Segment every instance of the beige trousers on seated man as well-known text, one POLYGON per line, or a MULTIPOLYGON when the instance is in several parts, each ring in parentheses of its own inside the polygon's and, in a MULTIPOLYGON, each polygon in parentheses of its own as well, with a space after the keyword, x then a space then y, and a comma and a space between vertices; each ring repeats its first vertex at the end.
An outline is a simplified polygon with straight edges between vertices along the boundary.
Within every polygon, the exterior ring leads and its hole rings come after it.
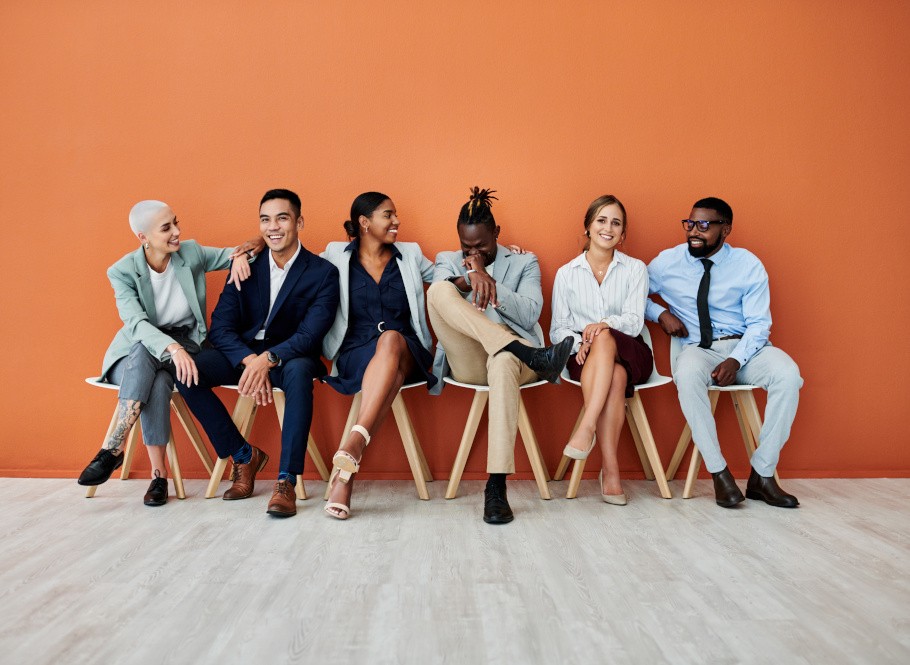
POLYGON ((465 299, 451 282, 441 281, 432 284, 428 292, 427 302, 430 321, 450 365, 452 377, 459 382, 489 386, 487 473, 514 473, 514 452, 518 423, 520 385, 538 380, 537 374, 509 352, 498 352, 514 340, 529 346, 532 344, 513 332, 507 325, 494 323, 465 299))

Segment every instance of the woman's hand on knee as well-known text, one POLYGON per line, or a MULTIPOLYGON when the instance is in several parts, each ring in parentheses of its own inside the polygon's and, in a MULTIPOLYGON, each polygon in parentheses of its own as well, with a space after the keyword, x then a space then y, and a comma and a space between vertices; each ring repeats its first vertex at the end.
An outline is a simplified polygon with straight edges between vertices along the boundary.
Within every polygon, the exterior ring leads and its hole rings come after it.
POLYGON ((605 323, 600 322, 589 324, 584 328, 582 335, 582 340, 584 343, 591 344, 598 335, 603 331, 609 329, 609 326, 605 323))
POLYGON ((183 347, 175 343, 166 348, 171 354, 171 359, 175 366, 177 380, 186 385, 190 386, 199 384, 198 370, 192 357, 183 347))

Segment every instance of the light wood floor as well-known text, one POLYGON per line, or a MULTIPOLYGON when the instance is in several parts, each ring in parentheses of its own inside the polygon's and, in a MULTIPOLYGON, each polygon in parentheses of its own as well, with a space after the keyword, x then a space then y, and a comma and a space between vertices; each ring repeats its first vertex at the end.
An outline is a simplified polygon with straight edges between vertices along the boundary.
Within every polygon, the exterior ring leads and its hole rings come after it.
MULTIPOLYGON (((628 507, 607 506, 598 499, 595 481, 584 481, 578 499, 541 501, 531 480, 509 483, 516 521, 498 528, 481 522, 482 482, 463 482, 457 500, 443 500, 444 482, 431 483, 431 502, 417 501, 412 482, 365 481, 355 486, 355 516, 345 524, 323 516, 322 482, 306 482, 311 499, 299 503, 296 518, 274 520, 264 513, 272 482, 259 482, 254 498, 236 502, 202 499, 205 481, 186 481, 188 499, 152 509, 140 504, 147 480, 110 481, 90 500, 72 480, 0 479, 0 663, 85 663, 509 663, 762 663, 910 663, 910 480, 788 480, 783 484, 803 502, 798 510, 780 510, 751 501, 732 511, 715 506, 708 481, 699 481, 693 499, 660 500, 652 482, 625 481, 628 507)), ((553 492, 564 496, 566 482, 552 483, 553 492)), ((678 497, 682 482, 670 484, 678 497)))

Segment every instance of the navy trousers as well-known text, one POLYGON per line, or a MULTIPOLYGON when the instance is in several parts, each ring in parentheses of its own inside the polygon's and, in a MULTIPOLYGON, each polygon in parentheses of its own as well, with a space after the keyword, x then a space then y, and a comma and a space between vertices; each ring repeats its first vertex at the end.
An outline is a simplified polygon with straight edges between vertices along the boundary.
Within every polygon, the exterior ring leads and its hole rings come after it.
MULTIPOLYGON (((284 391, 286 404, 282 432, 282 442, 279 472, 300 475, 303 471, 306 448, 313 413, 313 380, 325 375, 326 370, 321 360, 307 357, 290 360, 271 370, 269 374, 272 385, 284 391)), ((177 381, 179 391, 196 417, 202 425, 220 458, 225 458, 234 454, 246 443, 220 399, 214 393, 212 388, 225 384, 237 384, 242 374, 242 370, 232 366, 226 356, 216 349, 203 349, 195 358, 199 376, 199 385, 189 387, 177 381)), ((252 348, 255 353, 265 349, 252 348)))

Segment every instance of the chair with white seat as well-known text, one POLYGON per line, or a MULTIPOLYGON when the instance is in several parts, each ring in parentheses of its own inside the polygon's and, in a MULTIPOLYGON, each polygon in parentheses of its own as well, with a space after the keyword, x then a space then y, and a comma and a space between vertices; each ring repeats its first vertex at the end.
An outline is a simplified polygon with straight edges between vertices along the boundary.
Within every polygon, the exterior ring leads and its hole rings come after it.
MULTIPOLYGON (((244 440, 248 440, 259 407, 252 396, 239 395, 232 415, 232 419, 244 440)), ((223 477, 230 457, 218 459, 215 463, 204 498, 213 498, 223 477)), ((322 480, 328 480, 328 471, 326 466, 311 433, 309 433, 306 450, 322 480)), ((273 396, 279 427, 283 427, 285 404, 285 393, 279 388, 273 387, 273 396)), ((302 474, 298 474, 295 489, 297 498, 301 500, 307 500, 302 474)), ((223 385, 222 388, 237 390, 237 385, 223 385)))
MULTIPOLYGON (((403 385, 396 396, 391 406, 416 487, 418 495, 421 500, 429 500, 429 495, 426 483, 433 481, 433 478, 401 393, 405 390, 426 385, 426 380, 403 385)), ((339 444, 340 450, 356 421, 362 399, 362 392, 357 392, 354 396, 352 402, 339 444)), ((327 501, 331 488, 331 482, 326 487, 323 499, 327 501)))
MULTIPOLYGON (((715 412, 721 393, 727 393, 731 396, 743 440, 749 459, 754 454, 762 425, 762 421, 753 392, 758 386, 747 384, 733 384, 726 386, 708 386, 712 415, 715 412)), ((682 459, 692 440, 691 429, 686 422, 666 472, 667 478, 671 479, 676 475, 682 459)), ((684 499, 691 498, 693 486, 700 470, 702 458, 697 446, 693 446, 689 467, 682 495, 684 499)), ((678 337, 671 337, 671 369, 675 370, 676 360, 682 349, 682 344, 678 337)), ((773 477, 779 480, 776 470, 773 477)))
MULTIPOLYGON (((203 442, 199 432, 181 395, 175 389, 171 396, 170 405, 184 429, 197 454, 208 472, 211 473, 213 466, 212 460, 203 442)), ((174 440, 172 431, 167 446, 168 459, 175 488, 175 493, 178 499, 185 499, 185 492, 174 440)), ((120 480, 128 479, 136 447, 135 442, 138 433, 138 429, 135 424, 127 435, 123 453, 124 457, 120 472, 120 480)), ((102 380, 98 378, 91 377, 84 380, 87 384, 110 390, 119 390, 119 386, 102 380)), ((114 413, 102 444, 108 440, 116 426, 119 407, 115 406, 114 413)), ((93 498, 99 486, 89 486, 86 491, 86 498, 93 498)))
MULTIPOLYGON (((656 480, 661 496, 668 499, 672 497, 650 426, 640 395, 641 391, 670 383, 672 379, 659 373, 652 360, 652 371, 646 383, 636 385, 633 395, 625 400, 626 419, 647 480, 656 480)), ((566 496, 569 499, 576 498, 586 460, 575 460, 566 496)), ((556 472, 554 476, 555 480, 562 480, 573 458, 563 455, 556 472)), ((649 329, 644 325, 641 335, 646 344, 653 350, 649 329)), ((563 370, 560 380, 580 387, 581 383, 570 378, 567 370, 563 370)), ((583 405, 572 431, 573 436, 585 413, 583 405)))
MULTIPOLYGON (((445 496, 446 499, 452 499, 456 497, 459 484, 469 457, 480 421, 488 401, 490 387, 486 385, 463 383, 448 376, 443 379, 447 384, 473 390, 474 395, 458 450, 451 473, 445 496)), ((547 484, 551 479, 542 458, 537 438, 531 425, 523 400, 519 394, 518 428, 531 465, 541 499, 550 500, 552 497, 547 484)), ((519 386, 520 391, 544 385, 548 382, 540 380, 519 386)))

